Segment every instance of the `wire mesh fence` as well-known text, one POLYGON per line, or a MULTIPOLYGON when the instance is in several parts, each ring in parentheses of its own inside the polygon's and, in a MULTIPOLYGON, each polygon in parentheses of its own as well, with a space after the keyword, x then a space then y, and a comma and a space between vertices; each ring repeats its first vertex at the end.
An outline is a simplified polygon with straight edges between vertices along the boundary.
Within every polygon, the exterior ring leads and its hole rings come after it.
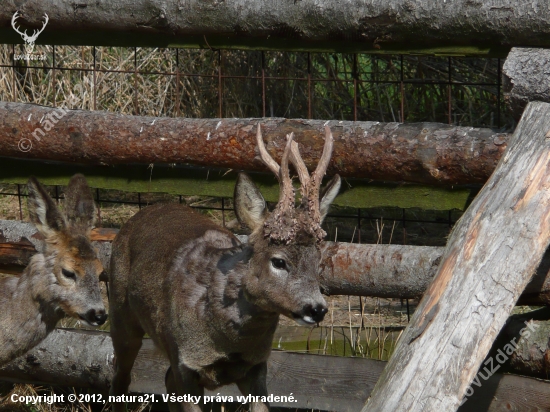
POLYGON ((119 113, 153 116, 216 117, 264 117, 309 118, 362 121, 434 122, 509 130, 514 127, 513 120, 504 113, 501 89, 501 59, 385 55, 227 50, 207 50, 124 48, 81 46, 37 46, 37 52, 45 54, 45 61, 14 60, 12 56, 20 51, 21 45, 1 45, 0 50, 0 99, 7 101, 26 102, 91 110, 107 110, 119 113), (71 104, 70 95, 80 93, 78 102, 71 104))

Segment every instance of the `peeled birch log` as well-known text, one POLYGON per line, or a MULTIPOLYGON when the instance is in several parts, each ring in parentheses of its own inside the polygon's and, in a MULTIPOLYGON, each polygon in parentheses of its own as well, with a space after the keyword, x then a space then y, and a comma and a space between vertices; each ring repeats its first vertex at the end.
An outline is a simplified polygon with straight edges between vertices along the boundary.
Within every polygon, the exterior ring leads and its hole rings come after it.
POLYGON ((366 178, 384 181, 402 181, 447 185, 484 183, 492 172, 506 146, 508 135, 496 133, 491 130, 432 123, 403 124, 393 123, 312 120, 273 118, 249 119, 214 119, 162 118, 122 115, 98 111, 64 110, 29 104, 0 102, 0 156, 80 163, 109 165, 135 163, 184 163, 202 166, 254 171, 267 171, 265 165, 257 158, 255 134, 258 123, 262 123, 262 132, 270 154, 279 160, 282 154, 286 134, 294 132, 306 165, 314 167, 320 156, 324 142, 324 125, 328 123, 335 139, 333 155, 327 172, 329 176, 337 173, 345 177, 366 178))
POLYGON ((519 120, 527 104, 532 101, 537 101, 550 102, 550 49, 524 48, 512 48, 505 61, 502 69, 503 81, 504 98, 508 108, 516 120, 519 120))
POLYGON ((435 278, 423 297, 363 411, 419 412, 428 411, 451 412, 458 408, 481 364, 487 355, 498 333, 505 323, 520 295, 537 269, 550 242, 550 129, 550 104, 537 102, 529 104, 496 170, 455 227, 450 237, 435 278))

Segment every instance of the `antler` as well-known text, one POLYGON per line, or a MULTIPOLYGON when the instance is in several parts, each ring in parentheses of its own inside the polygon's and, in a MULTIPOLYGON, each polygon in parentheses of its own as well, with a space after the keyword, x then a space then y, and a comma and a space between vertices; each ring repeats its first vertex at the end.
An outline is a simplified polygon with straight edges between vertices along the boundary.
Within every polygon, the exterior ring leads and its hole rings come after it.
POLYGON ((33 35, 28 39, 32 42, 33 42, 37 39, 38 35, 44 30, 46 26, 49 21, 49 18, 47 14, 45 12, 45 20, 41 29, 34 29, 33 35))
POLYGON ((16 21, 20 16, 19 12, 17 10, 12 17, 11 23, 13 28, 17 33, 21 35, 23 40, 27 43, 32 44, 37 38, 40 33, 44 30, 46 26, 49 21, 49 17, 45 12, 45 20, 41 29, 34 29, 33 34, 32 36, 28 36, 26 30, 23 32, 20 31, 19 27, 16 27, 16 21))
POLYGON ((293 239, 296 231, 296 222, 294 210, 295 195, 289 171, 289 161, 294 134, 287 135, 287 140, 280 167, 276 162, 268 153, 263 141, 260 124, 258 124, 257 135, 257 143, 260 153, 260 157, 264 164, 277 176, 280 185, 279 200, 275 209, 271 215, 264 223, 264 235, 269 237, 276 241, 280 241, 288 243, 293 239))
POLYGON ((321 241, 326 234, 320 225, 321 219, 319 200, 320 187, 331 157, 333 148, 333 137, 329 127, 325 125, 325 142, 324 149, 316 169, 310 176, 308 172, 307 168, 299 152, 298 146, 296 142, 292 143, 290 160, 295 167, 297 171, 301 184, 302 201, 301 202, 302 206, 307 212, 309 218, 308 226, 314 235, 321 241))
POLYGON ((15 23, 18 17, 20 16, 18 11, 16 11, 12 17, 11 23, 14 30, 23 37, 24 40, 29 37, 28 36, 26 33, 26 29, 25 32, 21 32, 18 27, 16 27, 15 23))

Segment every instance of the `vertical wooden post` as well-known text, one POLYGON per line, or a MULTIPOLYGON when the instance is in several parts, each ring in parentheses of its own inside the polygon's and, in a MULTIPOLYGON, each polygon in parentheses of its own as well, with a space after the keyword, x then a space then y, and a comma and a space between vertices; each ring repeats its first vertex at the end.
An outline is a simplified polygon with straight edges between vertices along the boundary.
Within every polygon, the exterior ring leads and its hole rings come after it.
POLYGON ((507 149, 493 174, 452 232, 436 277, 428 289, 363 411, 390 412, 456 411, 466 394, 472 394, 471 383, 518 298, 537 268, 550 241, 550 104, 535 102, 528 105, 507 149))

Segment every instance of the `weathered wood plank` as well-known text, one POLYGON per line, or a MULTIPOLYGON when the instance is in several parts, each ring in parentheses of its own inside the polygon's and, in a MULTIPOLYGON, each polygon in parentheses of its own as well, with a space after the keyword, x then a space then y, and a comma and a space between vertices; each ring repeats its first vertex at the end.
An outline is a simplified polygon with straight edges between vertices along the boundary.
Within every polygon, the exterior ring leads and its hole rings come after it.
MULTIPOLYGON (((253 171, 267 171, 266 166, 258 159, 255 137, 257 124, 261 121, 263 135, 269 152, 277 159, 281 158, 286 134, 293 132, 307 166, 315 166, 322 151, 325 121, 281 118, 225 119, 160 118, 123 115, 97 111, 55 109, 31 104, 0 102, 0 156, 100 165, 169 163, 183 163, 201 166, 253 171)), ((404 181, 417 183, 450 185, 484 183, 494 169, 505 147, 508 135, 496 133, 489 129, 453 126, 435 123, 418 123, 414 124, 338 121, 329 121, 334 139, 333 155, 327 172, 328 176, 338 173, 344 177, 365 178, 382 181, 404 181)), ((155 174, 154 169, 148 171, 148 177, 155 174)))
POLYGON ((546 137, 550 129, 550 103, 530 103, 527 108, 505 154, 494 173, 453 230, 436 277, 424 295, 371 397, 363 411, 455 411, 492 345, 498 332, 505 323, 520 295, 537 269, 550 242, 550 140, 546 137))
MULTIPOLYGON (((345 358, 291 353, 274 351, 268 363, 268 392, 279 395, 293 395, 298 402, 290 404, 276 403, 272 406, 328 410, 340 412, 357 411, 365 401, 386 364, 380 361, 360 358, 345 358)), ((4 380, 64 386, 90 387, 96 392, 106 392, 111 380, 113 364, 112 346, 109 335, 104 332, 56 329, 39 346, 0 369, 0 379, 4 380)), ((510 410, 523 411, 550 409, 550 382, 510 375, 495 375, 481 385, 459 411, 464 412, 474 412, 510 410)), ((130 391, 140 393, 165 394, 164 377, 168 363, 155 349, 150 339, 145 339, 133 370, 130 391)), ((224 395, 237 396, 236 386, 232 385, 207 394, 214 395, 219 392, 224 395)))
POLYGON ((518 122, 527 104, 532 101, 537 101, 550 102, 550 73, 547 69, 550 64, 550 50, 533 48, 512 48, 505 61, 502 69, 504 97, 507 107, 518 122))
POLYGON ((59 44, 125 46, 152 46, 213 47, 325 51, 412 52, 464 54, 495 53, 514 45, 549 47, 550 29, 550 11, 545 2, 533 2, 525 0, 509 0, 505 3, 485 1, 475 2, 464 0, 442 3, 436 0, 413 2, 402 0, 371 2, 349 1, 344 8, 338 0, 287 2, 240 0, 229 2, 196 2, 188 0, 169 0, 161 2, 119 0, 115 3, 91 2, 80 3, 75 7, 72 3, 61 0, 23 0, 16 3, 4 2, 0 10, 0 38, 3 43, 21 42, 20 37, 11 29, 10 20, 15 10, 20 10, 24 17, 25 27, 41 28, 44 12, 50 16, 49 24, 38 39, 39 44, 59 44))
POLYGON ((487 380, 483 382, 481 387, 475 387, 474 393, 458 410, 458 412, 500 412, 504 411, 517 412, 540 412, 550 410, 550 393, 547 381, 538 380, 533 378, 528 378, 512 375, 495 374, 487 380))

